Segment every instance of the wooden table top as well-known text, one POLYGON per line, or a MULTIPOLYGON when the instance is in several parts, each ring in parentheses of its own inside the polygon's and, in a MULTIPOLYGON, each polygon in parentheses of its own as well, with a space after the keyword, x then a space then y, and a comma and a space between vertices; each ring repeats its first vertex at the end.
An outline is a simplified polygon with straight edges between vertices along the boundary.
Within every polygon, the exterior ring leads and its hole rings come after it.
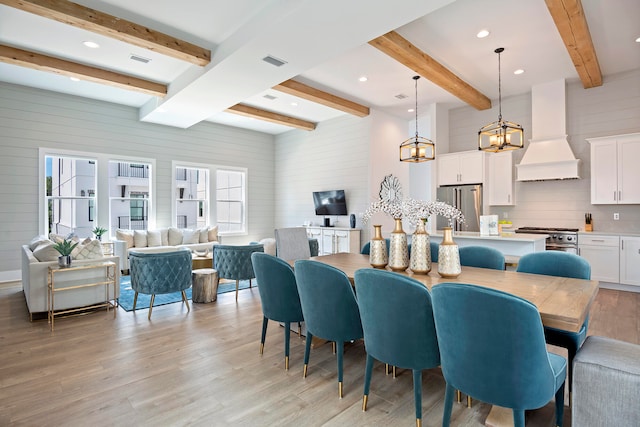
MULTIPOLYGON (((533 303, 538 308, 544 325, 564 330, 576 332, 580 329, 598 292, 599 282, 594 280, 585 280, 543 275, 531 274, 463 266, 461 275, 454 279, 445 279, 440 277, 437 272, 437 264, 433 262, 431 272, 427 275, 414 274, 409 270, 399 273, 413 278, 422 283, 430 289, 435 284, 446 282, 465 283, 478 285, 506 292, 523 298, 533 303)), ((336 254, 313 257, 311 259, 331 265, 343 271, 352 282, 356 270, 363 268, 372 268, 369 262, 369 256, 351 253, 336 254)))

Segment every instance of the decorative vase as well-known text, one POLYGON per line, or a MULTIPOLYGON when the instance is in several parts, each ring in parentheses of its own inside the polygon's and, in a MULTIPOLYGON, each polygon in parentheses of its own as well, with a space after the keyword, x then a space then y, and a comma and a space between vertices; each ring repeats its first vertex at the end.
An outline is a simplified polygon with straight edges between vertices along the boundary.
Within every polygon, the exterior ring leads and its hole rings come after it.
POLYGON ((456 278, 461 272, 461 267, 458 246, 453 239, 452 227, 444 227, 443 232, 443 238, 439 247, 438 258, 438 274, 444 278, 456 278))
POLYGON ((388 260, 386 242, 382 235, 381 229, 382 225, 374 225, 374 237, 370 241, 370 256, 369 254, 370 264, 375 268, 384 268, 388 265, 388 260))
POLYGON ((409 266, 409 259, 407 239, 406 233, 402 229, 402 218, 395 218, 395 227, 390 237, 389 260, 388 266, 394 271, 400 272, 406 270, 409 266))
POLYGON ((410 258, 410 268, 413 273, 418 274, 428 274, 431 270, 431 256, 430 239, 429 235, 426 231, 424 220, 419 220, 415 231, 412 237, 412 248, 410 258))
POLYGON ((68 256, 59 256, 58 259, 58 263, 59 267, 64 268, 70 267, 72 259, 70 255, 66 255, 68 256))

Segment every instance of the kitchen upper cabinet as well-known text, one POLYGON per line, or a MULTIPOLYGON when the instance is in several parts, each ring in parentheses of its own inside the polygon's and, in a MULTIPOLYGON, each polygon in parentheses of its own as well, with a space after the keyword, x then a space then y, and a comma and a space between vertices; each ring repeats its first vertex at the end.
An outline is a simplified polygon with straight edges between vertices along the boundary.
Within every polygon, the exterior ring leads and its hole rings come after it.
POLYGON ((580 234, 578 240, 578 247, 579 255, 589 261, 591 268, 591 279, 607 282, 616 283, 620 283, 620 240, 619 236, 601 235, 590 235, 580 234))
POLYGON ((620 283, 623 284, 640 286, 640 237, 629 237, 621 236, 620 241, 620 283))
POLYGON ((484 181, 484 151, 475 151, 441 154, 437 155, 438 183, 439 186, 448 185, 471 184, 482 184, 484 181))
POLYGON ((640 169, 637 164, 637 160, 640 156, 640 133, 587 139, 591 145, 591 204, 640 204, 640 169))
POLYGON ((508 151, 497 153, 488 153, 488 183, 487 187, 489 200, 489 205, 500 205, 504 206, 515 205, 514 192, 513 167, 512 151, 508 151))

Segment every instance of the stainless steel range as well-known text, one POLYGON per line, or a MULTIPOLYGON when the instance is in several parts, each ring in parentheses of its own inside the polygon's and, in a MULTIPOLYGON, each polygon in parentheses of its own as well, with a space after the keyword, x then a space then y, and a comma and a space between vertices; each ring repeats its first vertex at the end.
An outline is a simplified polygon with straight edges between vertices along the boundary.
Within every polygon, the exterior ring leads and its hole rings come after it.
POLYGON ((568 252, 577 254, 578 242, 578 228, 554 228, 532 227, 522 227, 515 230, 516 233, 539 234, 548 234, 549 236, 546 240, 546 250, 554 250, 568 252))

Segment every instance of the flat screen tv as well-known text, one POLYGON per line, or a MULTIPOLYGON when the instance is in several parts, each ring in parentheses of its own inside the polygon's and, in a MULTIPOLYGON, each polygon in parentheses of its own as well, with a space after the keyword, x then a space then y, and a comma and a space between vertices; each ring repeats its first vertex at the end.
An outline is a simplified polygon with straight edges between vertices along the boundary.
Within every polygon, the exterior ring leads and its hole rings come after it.
POLYGON ((313 196, 316 215, 347 215, 347 211, 346 200, 344 190, 333 190, 331 191, 327 191, 313 192, 313 196))

